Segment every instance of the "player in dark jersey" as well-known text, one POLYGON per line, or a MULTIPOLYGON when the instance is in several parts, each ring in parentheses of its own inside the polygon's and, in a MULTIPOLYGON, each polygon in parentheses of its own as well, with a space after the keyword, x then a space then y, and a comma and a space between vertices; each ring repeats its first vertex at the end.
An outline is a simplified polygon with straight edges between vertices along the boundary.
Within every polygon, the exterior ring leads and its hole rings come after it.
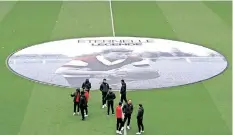
POLYGON ((84 83, 83 81, 82 88, 82 89, 87 91, 89 93, 91 88, 91 84, 89 80, 90 79, 86 79, 84 83))

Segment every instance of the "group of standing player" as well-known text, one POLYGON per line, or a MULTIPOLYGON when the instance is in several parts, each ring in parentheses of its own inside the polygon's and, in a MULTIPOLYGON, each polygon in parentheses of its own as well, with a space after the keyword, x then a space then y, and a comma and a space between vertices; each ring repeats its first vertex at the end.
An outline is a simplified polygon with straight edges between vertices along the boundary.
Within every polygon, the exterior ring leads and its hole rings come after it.
POLYGON ((73 115, 74 115, 78 114, 79 116, 79 113, 81 110, 82 120, 85 120, 85 117, 89 116, 88 115, 88 105, 89 93, 91 88, 91 84, 87 78, 86 81, 82 84, 82 88, 77 88, 75 92, 71 94, 71 97, 73 97, 74 106, 74 110, 72 111, 74 111, 73 115))
MULTIPOLYGON (((122 84, 120 91, 120 101, 117 107, 116 108, 116 116, 117 120, 116 129, 116 133, 121 134, 123 129, 126 122, 127 120, 127 129, 130 129, 131 116, 134 108, 131 100, 127 100, 126 91, 127 88, 124 80, 121 80, 121 86, 122 84), (125 102, 124 106, 123 102, 125 102)), ((89 93, 91 88, 91 84, 87 78, 86 80, 82 85, 82 90, 84 90, 80 92, 80 88, 79 88, 75 90, 77 91, 70 95, 75 98, 74 99, 74 115, 78 113, 79 115, 79 109, 81 112, 82 116, 82 120, 86 120, 85 119, 88 115, 88 105, 89 93)), ((114 109, 114 100, 116 99, 116 95, 112 91, 108 83, 107 83, 106 79, 103 79, 103 81, 100 86, 100 90, 102 94, 102 108, 108 107, 107 108, 107 115, 109 116, 110 112, 110 108, 111 110, 113 115, 115 114, 114 109)), ((144 132, 143 120, 144 110, 142 104, 139 104, 139 107, 137 116, 138 132, 135 134, 140 134, 144 132)))

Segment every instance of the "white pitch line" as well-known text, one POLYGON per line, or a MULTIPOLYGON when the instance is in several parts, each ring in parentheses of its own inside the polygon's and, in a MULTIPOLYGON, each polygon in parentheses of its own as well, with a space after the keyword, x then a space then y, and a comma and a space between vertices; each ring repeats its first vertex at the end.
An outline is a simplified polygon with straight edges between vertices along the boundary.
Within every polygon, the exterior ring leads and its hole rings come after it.
MULTIPOLYGON (((123 130, 124 128, 123 132, 123 135, 127 135, 127 132, 126 125, 127 124, 123 125, 123 130)), ((122 111, 123 120, 124 119, 124 115, 122 111)), ((123 106, 123 104, 121 108, 122 110, 123 106)))
POLYGON ((124 133, 122 134, 127 135, 127 133, 126 124, 124 127, 124 133))
MULTIPOLYGON (((112 9, 112 0, 109 0, 109 4, 111 19, 111 23, 113 35, 115 38, 115 34, 114 21, 112 9)), ((124 125, 124 131, 123 135, 127 135, 126 125, 125 127, 124 125)))
POLYGON ((112 0, 109 0, 109 5, 111 18, 111 23, 113 35, 115 38, 115 34, 114 21, 112 9, 112 0))

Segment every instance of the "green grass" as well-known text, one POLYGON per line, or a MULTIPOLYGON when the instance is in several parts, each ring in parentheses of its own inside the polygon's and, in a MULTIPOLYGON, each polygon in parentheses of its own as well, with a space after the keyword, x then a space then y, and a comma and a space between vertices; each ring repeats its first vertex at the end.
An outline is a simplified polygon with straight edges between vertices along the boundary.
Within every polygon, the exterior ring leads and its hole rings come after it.
MULTIPOLYGON (((78 37, 93 36, 112 36, 111 21, 108 2, 0 2, 0 83, 0 135, 73 135, 77 134, 98 135, 115 135, 115 120, 113 116, 109 118, 105 115, 107 111, 100 109, 101 94, 97 91, 91 92, 90 107, 90 116, 86 122, 80 121, 80 117, 76 117, 72 116, 72 100, 68 95, 74 90, 49 86, 35 83, 21 78, 13 74, 6 68, 5 61, 8 55, 21 48, 38 43, 54 40, 78 37)), ((225 55, 229 63, 229 67, 224 73, 210 80, 195 84, 178 87, 169 88, 150 91, 139 91, 129 92, 129 96, 135 105, 140 102, 144 104, 145 108, 145 135, 230 135, 232 126, 231 121, 231 81, 232 68, 231 23, 231 2, 112 2, 114 21, 116 36, 136 36, 165 38, 199 44, 218 51, 225 55)), ((132 128, 127 135, 133 135, 137 131, 135 118, 132 121, 132 128)))

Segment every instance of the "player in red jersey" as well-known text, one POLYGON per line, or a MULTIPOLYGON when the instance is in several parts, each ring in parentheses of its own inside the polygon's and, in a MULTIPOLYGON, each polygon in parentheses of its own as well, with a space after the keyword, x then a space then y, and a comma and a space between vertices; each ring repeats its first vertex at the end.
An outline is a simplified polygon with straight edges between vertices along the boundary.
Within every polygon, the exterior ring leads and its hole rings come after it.
POLYGON ((118 106, 116 108, 116 116, 117 120, 116 129, 116 133, 121 134, 122 134, 121 129, 123 126, 123 119, 122 121, 123 117, 122 104, 121 101, 118 106))
POLYGON ((80 106, 79 106, 80 92, 80 88, 77 88, 75 92, 71 94, 71 97, 73 97, 74 107, 74 111, 73 115, 75 115, 77 113, 79 115, 80 106))

